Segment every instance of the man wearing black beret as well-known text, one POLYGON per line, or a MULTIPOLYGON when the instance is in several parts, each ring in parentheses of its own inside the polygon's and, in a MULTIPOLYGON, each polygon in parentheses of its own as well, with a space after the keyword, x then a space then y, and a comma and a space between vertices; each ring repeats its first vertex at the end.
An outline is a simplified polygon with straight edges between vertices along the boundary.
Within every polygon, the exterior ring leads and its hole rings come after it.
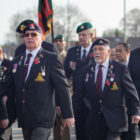
POLYGON ((101 38, 102 39, 97 39, 94 43, 93 51, 94 59, 96 63, 92 63, 83 69, 82 77, 80 83, 79 81, 79 86, 77 86, 74 94, 75 98, 75 106, 78 106, 77 110, 82 110, 81 105, 83 101, 88 109, 86 121, 86 127, 85 131, 88 133, 87 137, 91 140, 120 140, 121 132, 128 131, 128 122, 127 113, 125 107, 125 99, 127 99, 130 104, 129 109, 132 119, 132 124, 137 124, 140 119, 140 108, 138 95, 135 87, 131 79, 130 75, 126 66, 121 63, 116 61, 112 61, 109 59, 111 50, 110 51, 109 41, 105 39, 101 38))
MULTIPOLYGON (((73 88, 74 91, 77 85, 79 80, 78 78, 80 74, 82 68, 89 64, 92 60, 93 62, 93 53, 92 48, 93 48, 92 44, 92 40, 94 35, 93 31, 93 27, 91 23, 87 22, 84 22, 77 27, 77 31, 76 31, 79 37, 79 43, 80 45, 74 47, 69 49, 67 54, 66 57, 64 64, 64 68, 66 73, 66 75, 69 81, 71 81, 72 78, 73 88)), ((84 133, 85 125, 84 126, 85 119, 86 109, 83 103, 82 105, 83 109, 79 111, 78 112, 75 105, 74 108, 75 120, 75 124, 76 134, 77 140, 87 140, 87 138, 84 133)), ((75 102, 74 95, 72 98, 74 104, 75 102)))
MULTIPOLYGON (((22 44, 16 48, 15 53, 15 57, 19 56, 19 55, 24 53, 26 49, 26 47, 24 41, 23 35, 23 31, 25 27, 32 23, 34 23, 34 21, 32 20, 27 20, 29 19, 22 21, 18 26, 16 30, 17 33, 19 33, 19 37, 22 39, 23 43, 24 44, 22 44)), ((58 50, 57 49, 53 44, 46 41, 43 41, 41 46, 44 48, 42 49, 44 49, 51 52, 58 54, 58 50)))
MULTIPOLYGON (((26 49, 24 53, 17 57, 13 60, 10 67, 4 83, 0 85, 0 97, 2 97, 7 90, 10 89, 15 91, 14 100, 15 98, 18 123, 19 127, 21 127, 23 132, 24 140, 48 140, 52 128, 54 124, 55 114, 55 95, 54 90, 58 91, 56 93, 58 98, 59 98, 62 115, 64 127, 66 126, 70 127, 73 125, 74 121, 73 115, 72 106, 70 95, 70 90, 69 86, 63 67, 60 56, 50 52, 46 51, 41 47, 42 41, 42 30, 37 24, 33 23, 28 26, 26 26, 23 32, 24 34, 24 38, 26 49)), ((8 124, 5 124, 7 116, 5 116, 5 121, 4 119, 1 127, 4 127, 8 124)), ((2 116, 4 112, 0 112, 2 116)))

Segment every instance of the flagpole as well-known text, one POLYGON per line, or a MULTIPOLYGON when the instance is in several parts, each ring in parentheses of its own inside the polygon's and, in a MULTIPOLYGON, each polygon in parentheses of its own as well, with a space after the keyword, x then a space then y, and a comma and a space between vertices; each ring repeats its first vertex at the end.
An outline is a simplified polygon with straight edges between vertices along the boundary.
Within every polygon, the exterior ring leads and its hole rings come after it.
POLYGON ((124 0, 124 42, 126 42, 126 0, 124 0))
POLYGON ((54 43, 54 33, 53 22, 51 22, 51 31, 52 43, 54 43))

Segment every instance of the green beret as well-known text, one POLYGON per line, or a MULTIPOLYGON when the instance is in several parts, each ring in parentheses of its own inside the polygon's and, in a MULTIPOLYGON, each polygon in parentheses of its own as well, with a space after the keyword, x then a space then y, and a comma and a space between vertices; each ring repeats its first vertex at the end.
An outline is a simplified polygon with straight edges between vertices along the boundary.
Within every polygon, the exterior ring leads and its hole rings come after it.
POLYGON ((93 27, 91 23, 87 22, 83 23, 77 27, 77 33, 78 33, 85 30, 90 29, 93 27))
POLYGON ((93 46, 96 45, 101 45, 108 46, 110 43, 110 41, 106 39, 102 38, 95 40, 95 43, 94 41, 93 46))
POLYGON ((65 40, 65 37, 62 35, 61 34, 57 35, 54 39, 54 40, 59 39, 65 40))

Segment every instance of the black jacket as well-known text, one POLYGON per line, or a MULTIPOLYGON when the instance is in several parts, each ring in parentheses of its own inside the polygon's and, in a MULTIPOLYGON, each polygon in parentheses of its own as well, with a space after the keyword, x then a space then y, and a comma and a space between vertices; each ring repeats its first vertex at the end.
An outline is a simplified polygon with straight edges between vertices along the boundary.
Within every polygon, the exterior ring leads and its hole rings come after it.
POLYGON ((68 83, 64 73, 63 66, 60 60, 59 56, 52 53, 50 53, 42 49, 41 48, 35 59, 37 59, 40 61, 37 63, 33 63, 29 74, 27 79, 25 83, 23 83, 23 67, 24 63, 25 55, 21 55, 13 60, 8 75, 7 74, 5 85, 1 86, 0 95, 2 95, 5 91, 6 90, 10 88, 15 90, 15 95, 14 97, 16 101, 17 116, 19 124, 20 127, 25 126, 33 128, 36 127, 45 127, 49 128, 53 126, 54 122, 55 114, 55 110, 54 89, 55 89, 59 92, 55 93, 59 95, 60 104, 62 112, 62 116, 64 119, 73 117, 72 106, 70 96, 70 91, 68 83), (42 67, 44 69, 45 67, 45 75, 42 75, 42 70, 41 72, 42 67), (18 65, 16 71, 13 70, 15 64, 18 65))

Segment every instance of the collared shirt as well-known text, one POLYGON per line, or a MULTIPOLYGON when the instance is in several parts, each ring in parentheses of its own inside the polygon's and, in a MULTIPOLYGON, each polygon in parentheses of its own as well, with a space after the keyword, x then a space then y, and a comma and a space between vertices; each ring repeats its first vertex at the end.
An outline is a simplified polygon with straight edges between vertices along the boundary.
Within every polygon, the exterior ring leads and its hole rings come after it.
POLYGON ((37 48, 31 52, 30 53, 26 48, 26 57, 24 63, 25 64, 27 57, 28 54, 31 53, 32 55, 31 59, 30 57, 30 62, 29 63, 27 75, 25 79, 26 82, 28 76, 30 72, 31 67, 37 54, 41 47, 41 46, 37 48))
POLYGON ((127 66, 128 66, 129 60, 129 56, 128 59, 126 63, 123 63, 127 66))
POLYGON ((85 49, 82 45, 81 50, 81 60, 84 52, 83 50, 86 50, 86 56, 87 56, 91 48, 92 44, 91 44, 86 48, 85 49))
MULTIPOLYGON (((101 64, 102 66, 102 91, 103 91, 105 84, 107 74, 109 65, 109 59, 108 59, 103 63, 101 64)), ((98 70, 100 64, 99 64, 97 63, 95 67, 95 81, 94 82, 96 83, 97 76, 98 70)))

